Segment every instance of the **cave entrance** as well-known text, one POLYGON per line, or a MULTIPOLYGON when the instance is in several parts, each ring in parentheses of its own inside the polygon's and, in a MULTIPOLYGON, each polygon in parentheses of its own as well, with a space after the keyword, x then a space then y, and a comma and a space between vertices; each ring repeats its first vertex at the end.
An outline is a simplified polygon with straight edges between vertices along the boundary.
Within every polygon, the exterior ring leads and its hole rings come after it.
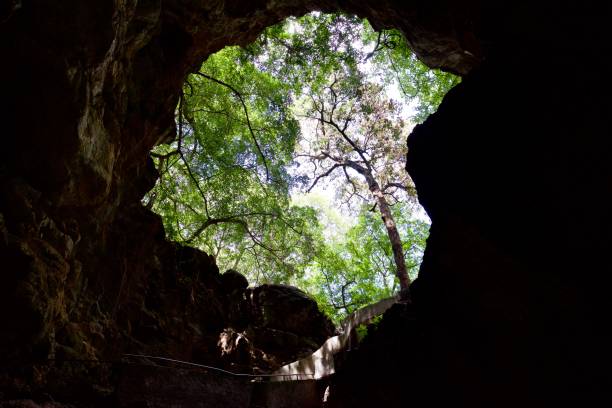
POLYGON ((295 285, 307 291, 327 314, 337 321, 358 308, 390 295, 416 277, 428 234, 429 220, 418 203, 414 186, 405 170, 406 139, 412 128, 435 111, 445 93, 459 81, 457 76, 431 69, 419 62, 398 30, 374 31, 367 21, 351 15, 314 13, 298 18, 291 18, 267 29, 249 47, 227 47, 208 58, 199 69, 187 78, 176 112, 178 136, 174 142, 156 147, 152 152, 160 176, 154 189, 144 199, 145 204, 163 217, 166 233, 174 241, 201 249, 214 256, 221 271, 238 270, 254 285, 269 283, 295 285))

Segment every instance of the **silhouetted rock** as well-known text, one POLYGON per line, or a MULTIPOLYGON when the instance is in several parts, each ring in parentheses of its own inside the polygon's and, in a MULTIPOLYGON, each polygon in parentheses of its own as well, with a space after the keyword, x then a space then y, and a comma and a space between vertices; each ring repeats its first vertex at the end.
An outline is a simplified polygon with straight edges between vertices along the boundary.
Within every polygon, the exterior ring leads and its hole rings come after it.
POLYGON ((246 277, 238 272, 232 269, 225 272, 221 277, 221 282, 223 289, 226 293, 231 293, 237 290, 240 291, 244 291, 248 286, 248 281, 246 277))

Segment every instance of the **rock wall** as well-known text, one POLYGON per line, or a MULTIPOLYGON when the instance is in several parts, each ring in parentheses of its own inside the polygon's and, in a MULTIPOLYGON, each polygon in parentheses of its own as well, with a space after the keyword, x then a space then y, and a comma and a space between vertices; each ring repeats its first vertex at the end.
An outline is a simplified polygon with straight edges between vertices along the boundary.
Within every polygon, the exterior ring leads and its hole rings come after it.
MULTIPOLYGON (((386 392, 389 405, 402 405, 420 390, 405 391, 402 378, 425 378, 433 399, 449 399, 454 405, 521 406, 558 400, 588 407, 593 399, 610 399, 610 336, 606 321, 611 308, 609 247, 612 241, 609 100, 610 7, 601 2, 569 1, 548 5, 529 2, 480 2, 475 0, 355 1, 257 1, 133 0, 109 2, 10 0, 0 5, 2 158, 0 169, 0 355, 5 367, 47 358, 111 359, 128 350, 153 351, 181 357, 196 357, 195 343, 203 360, 211 358, 209 333, 218 333, 228 320, 230 296, 223 292, 217 269, 207 255, 166 242, 159 218, 141 207, 140 199, 157 177, 147 152, 154 144, 174 138, 173 112, 184 77, 211 53, 229 44, 243 44, 253 40, 261 29, 289 15, 316 9, 350 11, 370 18, 374 27, 400 27, 425 63, 465 75, 463 83, 452 91, 437 112, 410 137, 408 167, 433 224, 420 279, 414 283, 416 325, 413 352, 421 357, 409 367, 398 367, 392 356, 406 352, 401 342, 384 343, 411 325, 395 318, 376 340, 388 351, 387 372, 398 369, 397 380, 386 392)), ((342 392, 351 392, 365 407, 378 397, 375 386, 338 389, 336 403, 343 404, 342 392)), ((28 369, 24 390, 41 377, 40 371, 28 369)), ((3 384, 16 382, 14 373, 1 376, 3 384)))

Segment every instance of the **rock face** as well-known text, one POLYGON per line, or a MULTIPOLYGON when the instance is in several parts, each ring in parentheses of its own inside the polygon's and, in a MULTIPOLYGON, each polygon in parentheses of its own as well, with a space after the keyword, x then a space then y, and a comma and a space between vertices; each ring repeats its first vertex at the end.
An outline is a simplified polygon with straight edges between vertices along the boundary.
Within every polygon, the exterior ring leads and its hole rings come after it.
MULTIPOLYGON (((80 312, 88 321, 67 321, 57 317, 56 324, 60 327, 51 327, 53 337, 31 349, 39 353, 25 361, 27 366, 33 363, 37 369, 36 375, 23 371, 23 361, 17 361, 19 349, 5 355, 10 360, 8 373, 0 377, 1 389, 17 395, 38 390, 45 390, 69 399, 75 376, 79 376, 83 389, 78 401, 103 398, 105 393, 112 393, 117 364, 112 364, 105 369, 93 362, 79 362, 83 360, 119 361, 123 353, 167 357, 210 365, 241 373, 266 372, 313 352, 335 331, 333 324, 319 311, 315 302, 298 289, 286 286, 265 285, 254 289, 248 289, 246 278, 234 270, 220 274, 212 258, 198 250, 166 242, 162 237, 151 253, 154 258, 146 260, 146 282, 135 282, 126 274, 119 283, 116 303, 104 305, 102 294, 94 301, 83 299, 76 307, 89 309, 73 312, 76 317, 80 312), (16 384, 15 378, 23 376, 16 384), (73 361, 75 365, 62 362, 73 361)), ((62 291, 60 282, 44 285, 41 289, 62 291)), ((43 316, 51 300, 36 310, 43 316)), ((148 359, 136 359, 137 364, 148 359)), ((51 270, 40 268, 47 274, 51 270)), ((30 288, 39 289, 31 283, 30 288)))
POLYGON ((270 357, 270 369, 274 369, 312 353, 325 342, 325 340, 335 334, 335 328, 329 319, 319 311, 315 302, 298 289, 289 286, 279 285, 264 285, 248 291, 246 296, 250 304, 251 314, 249 320, 251 327, 247 329, 247 333, 254 333, 254 346, 270 357))
MULTIPOLYGON (((285 364, 296 360, 313 352, 328 338, 335 334, 335 328, 329 319, 318 308, 316 303, 298 288, 282 285, 263 285, 252 289, 242 288, 231 293, 228 315, 231 321, 231 328, 224 330, 218 341, 222 354, 222 360, 243 372, 269 372, 285 364)), ((233 280, 237 280, 235 271, 230 271, 233 280)))
MULTIPOLYGON (((220 275, 212 259, 203 253, 166 242, 161 221, 139 204, 157 176, 147 153, 154 144, 174 138, 173 113, 184 76, 210 54, 226 45, 248 43, 265 27, 289 15, 316 9, 342 10, 370 18, 374 27, 400 27, 424 62, 462 74, 465 80, 448 95, 437 113, 416 129, 409 142, 408 167, 433 224, 420 278, 414 283, 415 309, 387 321, 370 350, 384 348, 388 357, 363 352, 361 374, 375 356, 387 362, 380 368, 397 372, 397 380, 384 388, 388 406, 408 406, 408 400, 448 403, 458 406, 526 406, 560 401, 578 406, 610 405, 612 350, 607 321, 612 304, 609 248, 612 243, 612 191, 610 111, 610 8, 602 2, 568 1, 550 6, 534 2, 424 1, 214 1, 172 0, 107 2, 10 0, 0 6, 2 157, 0 168, 0 352, 2 389, 19 389, 22 395, 59 377, 29 363, 46 359, 113 359, 126 351, 155 353, 223 363, 218 344, 220 333, 234 322, 227 338, 239 344, 236 353, 248 364, 252 349, 264 350, 270 342, 249 335, 249 327, 284 330, 267 322, 271 297, 285 305, 283 290, 271 288, 243 292, 244 282, 220 275), (392 338, 409 338, 416 356, 409 366, 398 366, 406 345, 392 338), (261 307, 258 313, 244 312, 252 297, 261 307), (423 386, 408 390, 408 380, 417 375, 423 386)), ((350 386, 350 373, 339 375, 334 402, 338 406, 373 406, 377 378, 350 386)), ((82 369, 75 378, 104 377, 99 373, 82 369)), ((104 384, 97 384, 96 393, 104 395, 104 384)))

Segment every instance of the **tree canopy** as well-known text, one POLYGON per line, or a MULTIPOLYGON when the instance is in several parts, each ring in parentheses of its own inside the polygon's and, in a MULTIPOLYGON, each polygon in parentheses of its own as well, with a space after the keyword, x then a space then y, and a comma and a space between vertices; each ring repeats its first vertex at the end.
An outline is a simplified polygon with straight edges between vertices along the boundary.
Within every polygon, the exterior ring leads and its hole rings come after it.
POLYGON ((246 275, 252 283, 297 283, 309 291, 336 318, 397 289, 398 281, 393 277, 400 257, 405 258, 404 271, 414 276, 427 234, 427 223, 412 216, 415 192, 404 167, 406 140, 410 127, 434 111, 445 93, 459 80, 450 74, 429 69, 418 61, 399 32, 392 30, 374 32, 365 20, 341 14, 312 13, 300 18, 293 18, 265 30, 255 42, 246 48, 229 47, 209 57, 187 80, 176 112, 178 137, 172 144, 158 146, 152 153, 161 177, 144 202, 163 217, 168 238, 200 248, 215 256, 221 269, 235 269, 246 275), (295 193, 308 191, 317 185, 336 191, 337 204, 344 204, 355 221, 343 236, 329 239, 324 223, 326 208, 295 203, 295 193), (389 220, 396 232, 390 232, 389 220))
POLYGON ((335 73, 333 79, 325 88, 310 94, 306 117, 315 121, 314 137, 307 141, 304 153, 297 155, 307 159, 313 169, 311 190, 321 179, 337 177, 340 172, 343 185, 347 187, 343 189, 346 203, 356 198, 365 203, 373 201, 372 211, 377 208, 387 232, 394 256, 395 269, 401 288, 404 292, 408 291, 410 280, 408 276, 403 253, 403 244, 389 205, 406 199, 407 194, 414 193, 410 180, 403 168, 403 158, 406 152, 403 143, 405 138, 404 125, 396 103, 384 97, 384 93, 380 86, 372 83, 354 80, 350 77, 338 77, 335 73))

